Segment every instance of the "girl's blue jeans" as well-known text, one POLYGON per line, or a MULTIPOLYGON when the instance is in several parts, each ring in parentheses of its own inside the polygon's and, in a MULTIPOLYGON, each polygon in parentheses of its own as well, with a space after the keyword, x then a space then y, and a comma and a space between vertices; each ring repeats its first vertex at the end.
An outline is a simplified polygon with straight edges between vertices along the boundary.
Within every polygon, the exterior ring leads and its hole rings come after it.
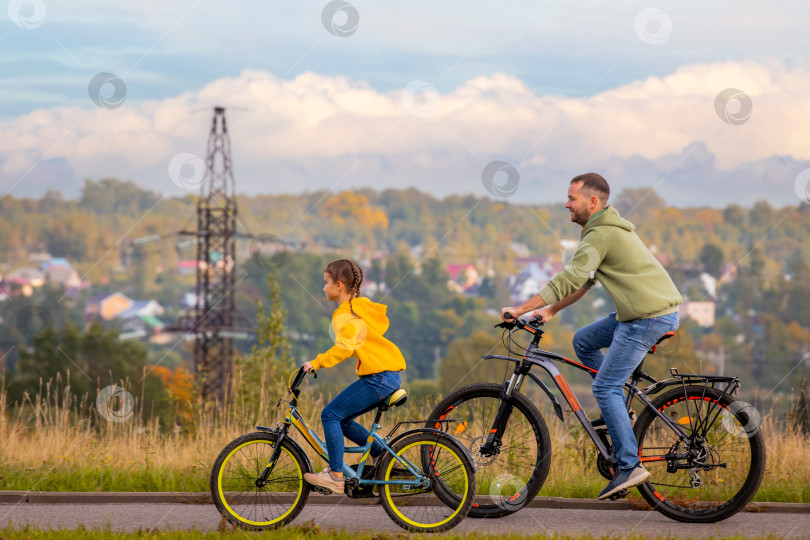
MULTIPOLYGON (((386 371, 375 374, 362 376, 341 392, 323 410, 321 416, 328 455, 330 471, 343 472, 344 444, 344 436, 359 446, 366 446, 370 432, 353 419, 376 408, 382 400, 389 396, 400 387, 401 381, 400 372, 386 371)), ((371 455, 376 458, 385 450, 376 440, 372 446, 371 455)))
POLYGON ((628 471, 639 465, 638 446, 626 408, 623 386, 644 358, 648 350, 666 333, 678 329, 679 317, 677 312, 659 317, 618 322, 614 313, 577 331, 573 339, 573 347, 580 361, 587 366, 598 370, 592 385, 592 390, 603 416, 620 469, 628 471), (607 354, 601 353, 603 348, 608 348, 607 354))

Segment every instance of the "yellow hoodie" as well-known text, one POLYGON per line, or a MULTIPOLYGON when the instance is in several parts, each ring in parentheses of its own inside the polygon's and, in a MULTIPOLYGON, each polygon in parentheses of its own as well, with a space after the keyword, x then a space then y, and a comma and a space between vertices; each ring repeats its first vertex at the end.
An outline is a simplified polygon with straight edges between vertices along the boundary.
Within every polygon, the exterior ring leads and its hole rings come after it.
POLYGON ((359 297, 351 300, 351 308, 357 316, 351 313, 349 301, 341 303, 332 315, 330 332, 336 344, 326 352, 319 355, 310 363, 315 370, 336 365, 351 357, 357 357, 356 373, 360 376, 369 375, 386 371, 403 371, 406 367, 405 359, 397 346, 383 336, 390 324, 386 315, 387 305, 375 303, 364 297, 359 297))

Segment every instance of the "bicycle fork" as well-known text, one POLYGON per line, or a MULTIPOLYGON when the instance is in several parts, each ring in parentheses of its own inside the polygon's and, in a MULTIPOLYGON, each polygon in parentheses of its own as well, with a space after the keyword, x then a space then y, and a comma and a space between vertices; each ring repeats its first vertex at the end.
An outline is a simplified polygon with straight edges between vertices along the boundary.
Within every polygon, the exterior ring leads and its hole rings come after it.
POLYGON ((499 399, 499 407, 489 433, 485 442, 479 449, 479 453, 484 456, 489 456, 499 454, 502 443, 502 438, 512 412, 514 408, 511 398, 512 391, 518 392, 524 379, 525 374, 528 373, 528 366, 517 366, 508 382, 504 381, 499 399))
POLYGON ((255 483, 256 487, 261 488, 266 484, 268 478, 280 456, 283 440, 285 439, 287 430, 287 423, 283 427, 279 427, 273 431, 276 433, 276 438, 273 449, 273 452, 261 475, 256 479, 255 483))

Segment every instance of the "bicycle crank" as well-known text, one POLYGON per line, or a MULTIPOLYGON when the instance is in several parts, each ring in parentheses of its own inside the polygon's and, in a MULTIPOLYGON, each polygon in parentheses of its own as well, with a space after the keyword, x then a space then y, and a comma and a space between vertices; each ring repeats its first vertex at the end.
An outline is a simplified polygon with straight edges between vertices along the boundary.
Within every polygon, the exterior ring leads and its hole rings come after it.
MULTIPOLYGON (((610 481, 614 479, 614 472, 617 468, 617 462, 614 456, 608 460, 603 457, 601 453, 597 453, 597 462, 596 464, 598 472, 606 479, 610 481)), ((608 447, 608 451, 611 451, 610 447, 608 447)))

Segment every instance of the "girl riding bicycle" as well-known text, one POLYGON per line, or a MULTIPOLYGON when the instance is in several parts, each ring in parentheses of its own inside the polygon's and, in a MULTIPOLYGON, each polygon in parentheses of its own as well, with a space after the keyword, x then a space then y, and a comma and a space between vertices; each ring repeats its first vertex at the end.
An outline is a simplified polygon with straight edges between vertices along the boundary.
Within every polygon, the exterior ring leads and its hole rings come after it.
MULTIPOLYGON (((303 476, 308 483, 328 489, 334 493, 344 493, 345 481, 343 474, 344 436, 356 444, 366 445, 370 433, 353 419, 377 407, 381 401, 399 388, 401 383, 400 372, 406 368, 405 360, 397 346, 383 336, 389 325, 386 314, 387 306, 373 302, 359 295, 364 273, 356 262, 345 259, 329 262, 324 271, 324 292, 329 300, 339 302, 332 316, 331 327, 335 342, 334 346, 303 366, 305 372, 314 371, 336 365, 351 357, 357 357, 356 369, 359 379, 347 387, 324 408, 321 415, 330 467, 319 473, 307 473, 303 476)), ((371 450, 371 455, 374 459, 383 453, 383 447, 375 442, 371 450)))

